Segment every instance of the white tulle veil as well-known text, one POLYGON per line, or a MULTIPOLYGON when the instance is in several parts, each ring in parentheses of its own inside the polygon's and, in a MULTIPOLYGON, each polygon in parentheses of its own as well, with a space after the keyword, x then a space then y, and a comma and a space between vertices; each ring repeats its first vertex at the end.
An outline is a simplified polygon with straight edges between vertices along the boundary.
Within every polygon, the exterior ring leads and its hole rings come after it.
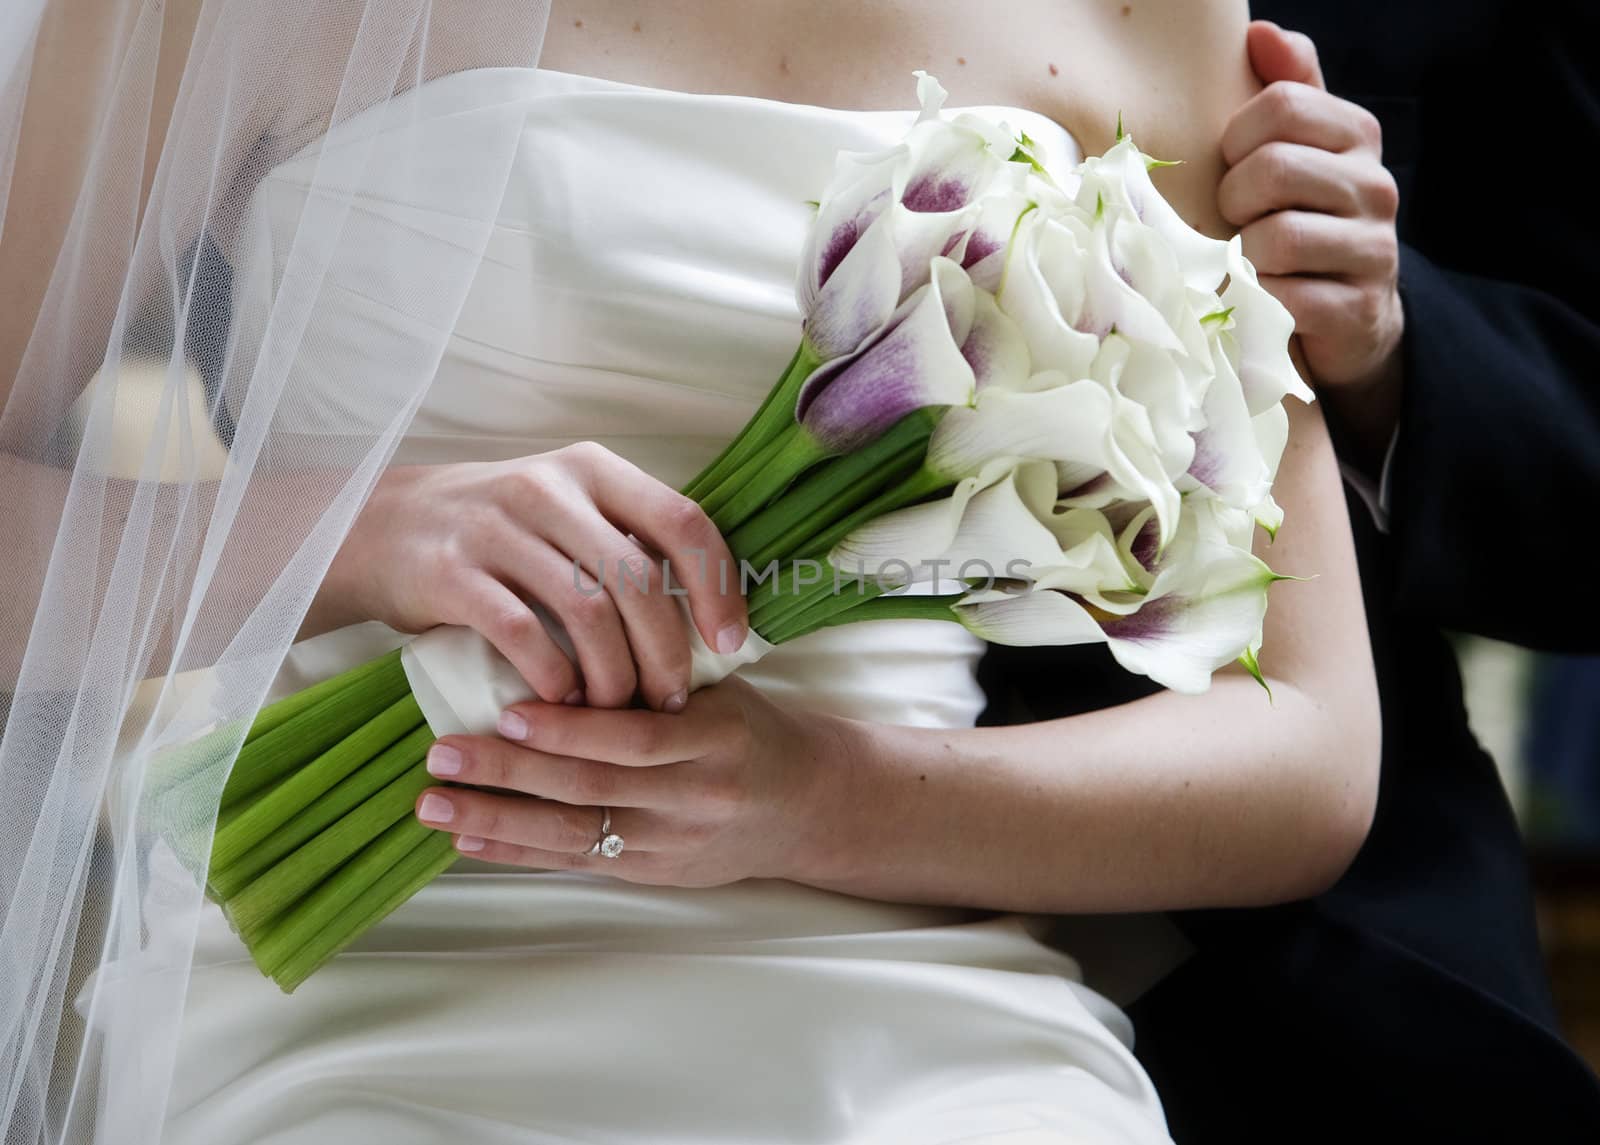
POLYGON ((369 168, 361 143, 324 150, 295 227, 252 228, 253 190, 276 163, 386 102, 404 130, 405 92, 433 77, 481 66, 532 66, 538 54, 549 4, 537 0, 7 0, 0 14, 0 382, 14 378, 0 421, 0 712, 0 1119, 7 1143, 102 1141, 141 1145, 159 1141, 199 912, 206 839, 229 758, 295 635, 326 566, 422 397, 477 266, 520 133, 516 111, 484 125, 470 163, 452 174, 452 225, 385 259, 351 257, 363 238, 357 197, 369 168), (359 290, 393 320, 375 324, 360 363, 326 357, 316 321, 320 296, 359 290), (349 422, 312 435, 274 415, 296 392, 337 385, 349 422), (151 781, 177 748, 215 727, 237 731, 217 766, 190 769, 182 783, 151 781))

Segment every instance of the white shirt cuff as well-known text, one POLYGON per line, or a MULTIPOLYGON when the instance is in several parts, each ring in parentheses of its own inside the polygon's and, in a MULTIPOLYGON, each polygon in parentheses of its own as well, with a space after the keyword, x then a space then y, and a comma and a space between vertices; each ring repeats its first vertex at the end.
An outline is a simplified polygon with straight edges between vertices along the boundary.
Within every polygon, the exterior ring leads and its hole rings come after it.
POLYGON ((1343 477, 1366 505, 1379 532, 1385 534, 1389 533, 1389 511, 1391 500, 1391 473, 1398 435, 1398 426, 1390 437, 1377 483, 1357 468, 1341 461, 1340 466, 1343 477))

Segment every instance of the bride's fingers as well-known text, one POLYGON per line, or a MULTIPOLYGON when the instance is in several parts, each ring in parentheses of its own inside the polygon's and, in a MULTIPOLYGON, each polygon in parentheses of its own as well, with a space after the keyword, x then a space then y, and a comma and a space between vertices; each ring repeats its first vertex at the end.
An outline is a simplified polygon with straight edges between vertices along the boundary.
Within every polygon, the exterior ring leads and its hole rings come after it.
POLYGON ((607 711, 529 702, 512 705, 501 714, 496 730, 503 739, 546 753, 607 762, 632 768, 651 767, 698 759, 718 750, 740 749, 740 736, 748 736, 748 726, 740 718, 729 719, 728 701, 744 686, 735 679, 698 693, 682 713, 668 714, 639 709, 607 711))
POLYGON ((475 787, 500 789, 581 806, 646 807, 669 809, 693 802, 692 786, 670 765, 653 768, 631 767, 533 750, 491 736, 451 736, 437 741, 428 754, 428 771, 438 779, 475 787))
POLYGON ((552 851, 506 843, 474 836, 456 835, 455 848, 462 856, 489 863, 540 870, 563 870, 582 869, 590 863, 590 857, 581 853, 552 851))
POLYGON ((739 587, 739 569, 721 534, 697 503, 645 474, 627 461, 602 449, 595 461, 592 495, 603 513, 666 558, 672 569, 674 582, 684 588, 694 622, 707 646, 723 653, 735 652, 744 641, 748 626, 745 602, 739 587))
POLYGON ((591 870, 633 882, 653 883, 669 881, 659 875, 663 868, 662 857, 656 853, 634 850, 631 846, 614 859, 580 853, 551 851, 471 836, 458 835, 455 840, 456 849, 462 856, 487 863, 540 870, 591 870))
MULTIPOLYGON (((452 787, 426 789, 415 803, 415 814, 424 825, 464 836, 555 852, 583 854, 601 838, 602 809, 597 806, 579 806, 531 797, 452 787)), ((614 814, 610 831, 623 837, 626 845, 651 850, 654 820, 642 817, 620 821, 614 814)))
MULTIPOLYGON (((677 601, 663 590, 661 564, 592 509, 583 521, 565 521, 556 539, 563 549, 592 577, 581 589, 575 586, 570 570, 564 592, 565 606, 581 617, 598 618, 604 610, 619 616, 637 673, 638 690, 652 709, 675 711, 685 702, 691 671, 691 655, 686 625, 677 601)), ((590 693, 590 706, 618 707, 625 702, 602 704, 590 693)), ((576 642, 580 632, 569 629, 576 642)))
POLYGON ((537 695, 548 702, 559 704, 578 691, 581 681, 572 663, 550 637, 541 622, 522 599, 487 572, 470 573, 461 589, 460 623, 477 630, 512 664, 537 695))
MULTIPOLYGON (((607 593, 597 589, 589 592, 580 587, 572 560, 539 538, 516 532, 497 555, 494 571, 517 585, 526 596, 539 602, 561 622, 573 646, 582 675, 580 684, 585 703, 597 707, 622 707, 631 701, 637 684, 633 654, 616 610, 607 593)), ((593 587, 593 582, 585 576, 583 584, 593 587)))

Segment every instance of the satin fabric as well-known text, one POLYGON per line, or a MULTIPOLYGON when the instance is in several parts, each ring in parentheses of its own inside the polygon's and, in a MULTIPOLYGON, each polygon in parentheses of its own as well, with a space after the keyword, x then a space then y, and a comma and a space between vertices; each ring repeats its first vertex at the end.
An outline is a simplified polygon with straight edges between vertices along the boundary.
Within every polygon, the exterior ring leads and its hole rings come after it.
MULTIPOLYGON (((207 911, 193 969, 167 1138, 171 1144, 478 1141, 482 1143, 803 1142, 1167 1142, 1155 1090, 1129 1051, 1131 1028, 1119 1009, 1083 984, 1077 962, 1038 940, 1041 919, 875 902, 770 880, 695 890, 637 887, 596 873, 518 872, 462 861, 287 998, 258 973, 216 909, 207 911)), ((511 457, 595 439, 668 483, 682 483, 738 429, 783 367, 799 335, 793 280, 810 209, 839 150, 884 147, 904 134, 913 113, 840 111, 740 97, 681 94, 540 70, 464 72, 426 85, 272 171, 257 192, 247 247, 271 266, 275 227, 294 216, 310 172, 346 144, 392 150, 394 164, 448 166, 452 142, 479 111, 522 105, 525 133, 483 266, 396 461, 433 463, 511 457)), ((981 645, 957 625, 899 620, 828 630, 781 648, 740 673, 783 703, 879 722, 950 727, 971 725, 984 703, 973 674, 981 645)), ((296 646, 275 689, 284 692, 376 653, 397 639, 380 625, 361 625, 296 646)), ((326 362, 371 344, 371 327, 392 320, 383 307, 334 288, 325 291, 315 327, 326 362)), ((357 202, 379 260, 386 228, 450 230, 440 211, 389 198, 380 184, 357 202)), ((338 429, 338 387, 302 386, 280 412, 308 434, 338 429)), ((993 111, 1040 142, 1058 165, 1078 158, 1071 136, 1036 113, 993 111)), ((271 272, 259 264, 240 275, 245 286, 271 272)))

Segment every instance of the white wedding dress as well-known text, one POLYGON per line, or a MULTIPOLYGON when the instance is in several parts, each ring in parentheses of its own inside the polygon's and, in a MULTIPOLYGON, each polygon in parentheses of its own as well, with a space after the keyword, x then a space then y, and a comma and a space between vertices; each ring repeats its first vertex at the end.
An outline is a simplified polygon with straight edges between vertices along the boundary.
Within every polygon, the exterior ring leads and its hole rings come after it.
MULTIPOLYGON (((1167 1142, 1158 1097, 1129 1050, 1131 1027, 1119 1009, 1082 983, 1077 962, 1035 938, 1042 921, 938 907, 885 904, 769 880, 694 891, 635 886, 597 874, 518 871, 461 862, 288 997, 260 975, 215 908, 207 907, 193 970, 166 1135, 172 1145, 384 1143, 728 1143, 1167 1142)), ((390 257, 384 235, 432 227, 448 242, 450 151, 470 144, 475 115, 523 115, 523 139, 485 258, 425 402, 399 447, 397 462, 448 462, 521 456, 590 438, 672 484, 683 482, 739 428, 788 359, 800 330, 792 282, 810 210, 839 149, 881 148, 903 135, 913 113, 838 111, 749 98, 676 93, 544 71, 494 70, 451 75, 352 123, 266 176, 241 241, 240 306, 282 259, 272 248, 322 150, 358 141, 383 162, 437 165, 439 202, 401 202, 370 186, 356 204, 371 259, 390 257)), ((981 645, 957 625, 900 620, 829 630, 782 648, 741 674, 784 702, 885 723, 970 726, 984 702, 973 676, 981 645)), ((335 378, 361 378, 374 333, 406 318, 384 301, 333 286, 325 292, 312 331, 335 378)), ((354 663, 394 640, 388 630, 368 624, 296 646, 279 690, 354 663)), ((287 398, 281 414, 316 432, 338 424, 339 384, 287 398)), ((1037 114, 995 110, 1067 164, 1077 157, 1070 135, 1037 114)))

